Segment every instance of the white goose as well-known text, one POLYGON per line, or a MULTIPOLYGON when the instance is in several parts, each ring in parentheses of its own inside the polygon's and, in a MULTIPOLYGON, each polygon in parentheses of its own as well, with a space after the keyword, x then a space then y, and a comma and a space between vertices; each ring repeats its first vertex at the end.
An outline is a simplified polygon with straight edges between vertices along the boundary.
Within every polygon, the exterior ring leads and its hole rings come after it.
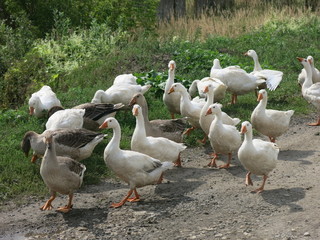
MULTIPOLYGON (((320 82, 320 71, 316 68, 315 67, 314 62, 314 58, 312 56, 308 56, 307 59, 311 64, 312 78, 312 83, 320 82)), ((307 76, 305 69, 303 68, 301 72, 298 77, 298 83, 302 86, 307 76)))
POLYGON ((137 76, 136 78, 133 74, 120 74, 122 75, 118 75, 114 80, 113 85, 127 85, 125 84, 134 85, 138 85, 136 81, 137 80, 137 76))
MULTIPOLYGON (((206 104, 203 107, 200 113, 200 117, 199 122, 202 129, 205 133, 207 137, 208 136, 210 128, 210 126, 212 122, 215 117, 216 116, 212 114, 208 115, 206 114, 208 109, 209 109, 210 105, 214 103, 213 98, 214 100, 214 86, 210 83, 204 87, 204 88, 203 92, 206 94, 207 98, 206 104)), ((224 124, 236 126, 240 121, 240 118, 231 118, 229 115, 222 111, 222 121, 224 124)), ((206 136, 202 141, 202 143, 206 143, 206 136)))
POLYGON ((241 133, 245 134, 244 135, 244 140, 238 152, 238 157, 244 168, 249 171, 246 176, 246 182, 245 180, 246 185, 253 185, 251 178, 251 174, 259 175, 263 175, 263 182, 261 186, 257 189, 253 191, 259 193, 263 191, 265 183, 268 177, 269 172, 270 172, 276 167, 279 151, 279 149, 275 143, 268 142, 258 139, 252 139, 252 125, 247 121, 242 123, 241 133))
POLYGON ((140 152, 148 155, 154 158, 161 160, 162 162, 167 161, 175 162, 175 166, 181 167, 181 160, 180 155, 182 151, 186 149, 185 145, 181 143, 177 143, 166 138, 162 137, 156 137, 146 136, 146 134, 143 115, 141 107, 136 104, 133 107, 132 112, 136 119, 136 126, 132 137, 131 144, 131 149, 134 151, 140 152))
POLYGON ((130 84, 125 84, 121 85, 113 85, 105 91, 101 90, 97 90, 92 100, 90 101, 93 103, 110 103, 114 104, 121 103, 125 105, 126 106, 128 106, 132 97, 137 93, 141 93, 143 94, 148 91, 151 86, 152 85, 143 85, 145 86, 130 84))
POLYGON ((26 132, 21 143, 21 147, 27 158, 31 148, 33 151, 33 155, 31 161, 34 163, 38 157, 42 157, 44 155, 46 148, 45 144, 43 141, 44 137, 54 134, 55 136, 55 142, 56 154, 59 156, 67 156, 78 161, 82 160, 86 158, 90 157, 96 145, 102 141, 106 135, 102 133, 98 133, 84 129, 59 129, 57 130, 46 130, 41 134, 31 131, 26 132))
POLYGON ((192 101, 190 100, 190 96, 186 88, 180 83, 174 83, 169 90, 168 94, 176 93, 174 92, 180 93, 179 95, 181 96, 180 101, 180 110, 181 114, 183 117, 187 117, 188 122, 190 123, 192 127, 186 130, 187 131, 183 134, 188 134, 193 130, 196 128, 200 128, 201 127, 199 122, 200 118, 200 114, 201 110, 205 103, 206 102, 200 102, 192 101))
POLYGON ((294 114, 294 110, 282 111, 270 109, 266 109, 267 103, 267 91, 262 88, 259 92, 258 99, 259 103, 254 110, 251 115, 251 121, 254 128, 259 132, 264 135, 268 136, 271 142, 276 142, 276 137, 280 136, 288 130, 290 121, 292 116, 294 114))
POLYGON ((173 167, 174 164, 171 162, 162 162, 145 154, 134 151, 120 149, 121 130, 120 126, 118 122, 115 118, 111 117, 106 119, 102 125, 100 126, 102 129, 107 128, 113 128, 113 136, 111 140, 106 147, 104 151, 104 160, 106 164, 114 171, 116 175, 128 184, 129 184, 130 190, 126 196, 118 203, 113 203, 110 207, 116 208, 120 207, 128 201, 131 202, 139 201, 140 197, 136 189, 144 186, 159 183, 162 181, 164 171, 165 171, 173 167), (132 194, 133 192, 136 197, 129 198, 132 194))
POLYGON ((51 203, 56 197, 56 192, 70 196, 69 197, 68 203, 66 206, 56 209, 61 212, 65 213, 69 212, 72 208, 72 203, 73 195, 74 191, 78 189, 82 185, 84 174, 86 167, 82 164, 68 157, 64 157, 56 156, 55 140, 53 135, 49 135, 45 137, 46 150, 42 162, 41 161, 40 173, 45 183, 49 189, 51 194, 50 199, 39 209, 44 210, 49 210, 53 208, 51 203))
POLYGON ((229 168, 231 162, 232 156, 232 152, 237 150, 241 144, 241 137, 239 132, 235 126, 223 124, 222 119, 222 115, 221 111, 220 104, 215 103, 215 104, 210 105, 209 109, 208 109, 206 114, 214 114, 215 117, 211 124, 208 136, 210 141, 211 146, 214 151, 214 156, 208 166, 212 167, 216 167, 216 159, 218 158, 218 154, 228 154, 228 159, 227 164, 218 167, 221 168, 229 168))
POLYGON ((267 88, 272 91, 276 89, 282 80, 283 72, 276 70, 262 69, 262 68, 259 62, 257 53, 253 50, 249 50, 243 55, 252 57, 254 61, 254 70, 250 73, 258 77, 262 75, 265 77, 266 81, 267 88))
POLYGON ((168 73, 168 78, 166 82, 165 89, 163 96, 163 101, 169 111, 171 115, 171 118, 174 119, 174 114, 181 114, 180 109, 180 94, 178 93, 173 93, 169 95, 169 91, 171 87, 174 82, 175 73, 176 65, 175 61, 171 60, 168 65, 169 68, 168 73))
POLYGON ((303 65, 307 75, 301 89, 303 97, 310 103, 315 106, 318 112, 319 116, 317 122, 308 124, 311 126, 320 126, 320 82, 314 83, 312 83, 312 71, 310 63, 311 62, 306 59, 302 58, 297 58, 301 63, 303 65))
POLYGON ((200 97, 205 98, 206 96, 207 95, 203 92, 206 85, 207 85, 210 83, 214 88, 214 102, 218 102, 222 100, 225 96, 226 90, 227 90, 227 86, 217 78, 206 77, 200 80, 194 80, 189 88, 189 93, 193 98, 198 93, 200 97))
POLYGON ((34 115, 37 117, 41 117, 45 115, 45 111, 47 111, 53 107, 56 106, 61 106, 60 100, 57 97, 50 87, 45 85, 38 91, 32 94, 29 100, 29 111, 30 115, 34 115))
POLYGON ((84 109, 66 109, 55 112, 51 115, 48 120, 46 124, 46 129, 49 130, 54 130, 63 128, 74 129, 78 128, 82 128, 83 126, 85 111, 84 109))
POLYGON ((258 87, 259 86, 265 83, 265 77, 263 76, 257 76, 250 74, 249 75, 246 71, 235 66, 225 68, 221 69, 216 68, 212 68, 210 73, 210 77, 215 78, 217 78, 223 82, 227 87, 227 91, 231 92, 232 94, 231 104, 235 104, 237 101, 237 96, 239 95, 243 95, 247 93, 255 91, 258 87))
POLYGON ((187 125, 187 121, 185 118, 173 119, 158 119, 149 121, 148 110, 148 105, 146 100, 143 94, 139 93, 135 95, 134 96, 129 104, 132 106, 137 103, 142 109, 142 113, 144 118, 144 122, 146 134, 147 136, 158 137, 164 137, 176 142, 183 142, 183 133, 187 125))

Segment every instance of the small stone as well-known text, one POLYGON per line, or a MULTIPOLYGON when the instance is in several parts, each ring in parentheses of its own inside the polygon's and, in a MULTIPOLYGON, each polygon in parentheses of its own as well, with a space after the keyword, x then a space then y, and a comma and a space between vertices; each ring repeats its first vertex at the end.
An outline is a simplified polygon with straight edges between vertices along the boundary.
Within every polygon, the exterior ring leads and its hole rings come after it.
POLYGON ((310 236, 310 233, 309 232, 305 232, 304 235, 305 236, 310 236))

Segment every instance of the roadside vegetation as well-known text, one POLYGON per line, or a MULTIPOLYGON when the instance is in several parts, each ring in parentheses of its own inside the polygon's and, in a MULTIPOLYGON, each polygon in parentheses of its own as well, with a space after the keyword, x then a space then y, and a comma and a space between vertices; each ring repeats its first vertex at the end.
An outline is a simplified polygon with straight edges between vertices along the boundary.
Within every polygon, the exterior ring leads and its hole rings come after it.
MULTIPOLYGON (((204 15, 199 18, 187 17, 160 23, 156 21, 156 1, 146 0, 142 2, 151 6, 144 16, 149 24, 144 26, 145 19, 132 19, 124 13, 129 10, 138 13, 140 9, 128 0, 119 8, 121 19, 116 18, 114 1, 110 1, 110 6, 98 6, 90 10, 93 17, 81 21, 73 19, 75 15, 64 13, 62 9, 53 11, 45 25, 36 25, 24 15, 13 16, 11 24, 5 21, 0 22, 0 133, 3 137, 0 140, 0 202, 23 199, 26 195, 39 197, 47 195, 47 190, 39 173, 40 162, 31 165, 29 157, 25 157, 20 147, 20 143, 25 133, 30 130, 42 133, 46 120, 28 116, 28 99, 31 94, 45 84, 50 85, 66 108, 86 102, 90 102, 96 90, 109 88, 116 76, 123 73, 133 73, 141 84, 152 84, 150 91, 145 95, 149 104, 150 119, 169 118, 169 114, 162 102, 164 83, 167 79, 168 63, 171 59, 177 61, 176 80, 188 87, 193 80, 208 76, 214 58, 220 59, 222 66, 237 65, 249 72, 253 70, 253 60, 242 54, 251 48, 258 53, 260 62, 263 68, 276 69, 284 72, 283 80, 277 90, 269 93, 268 108, 283 110, 294 109, 297 116, 315 111, 301 96, 300 89, 297 83, 297 77, 303 67, 295 58, 313 55, 317 65, 320 54, 320 23, 319 12, 313 12, 298 1, 296 5, 283 7, 276 4, 266 5, 254 0, 250 6, 244 5, 247 1, 236 1, 238 8, 215 15, 204 15), (109 11, 110 15, 107 22, 102 14, 109 11)), ((87 168, 84 184, 96 184, 104 177, 113 177, 112 172, 108 171, 103 160, 103 151, 112 135, 111 131, 105 130, 109 135, 106 140, 99 144, 91 157, 83 161, 87 168)), ((257 104, 254 93, 238 97, 237 105, 228 105, 230 98, 229 93, 222 102, 224 110, 231 116, 240 118, 242 121, 249 120, 251 112, 257 104)), ((135 120, 130 111, 121 111, 116 116, 122 126, 122 136, 121 147, 129 150, 131 137, 135 124, 135 120)), ((201 130, 197 130, 185 139, 188 147, 199 146, 196 140, 202 138, 201 130)))

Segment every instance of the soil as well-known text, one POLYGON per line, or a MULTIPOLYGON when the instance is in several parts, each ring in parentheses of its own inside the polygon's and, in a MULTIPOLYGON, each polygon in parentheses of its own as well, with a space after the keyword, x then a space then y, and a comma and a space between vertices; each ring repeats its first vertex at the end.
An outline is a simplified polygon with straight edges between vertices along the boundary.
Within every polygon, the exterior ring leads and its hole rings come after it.
MULTIPOLYGON (((21 239, 252 239, 256 240, 265 239, 320 239, 320 188, 318 184, 320 168, 320 127, 310 127, 305 124, 316 119, 316 115, 305 117, 293 117, 289 131, 276 141, 280 148, 279 159, 276 169, 270 174, 265 187, 265 191, 261 193, 250 193, 262 184, 262 178, 253 176, 254 186, 244 186, 246 171, 242 166, 235 153, 230 169, 205 168, 210 159, 210 148, 209 144, 203 147, 189 148, 182 153, 183 167, 170 170, 165 174, 165 178, 162 184, 143 187, 138 190, 142 197, 142 201, 133 203, 126 203, 123 207, 115 209, 109 207, 112 202, 118 202, 128 193, 128 187, 124 182, 110 179, 106 179, 99 185, 84 186, 75 194, 73 210, 66 214, 60 213, 53 210, 40 212, 39 207, 43 205, 45 200, 30 199, 28 204, 17 207, 13 203, 8 205, 0 214, 0 240, 21 239)), ((53 203, 54 208, 67 204, 67 196, 59 195, 53 203)), ((225 162, 227 156, 222 156, 217 164, 225 162)))

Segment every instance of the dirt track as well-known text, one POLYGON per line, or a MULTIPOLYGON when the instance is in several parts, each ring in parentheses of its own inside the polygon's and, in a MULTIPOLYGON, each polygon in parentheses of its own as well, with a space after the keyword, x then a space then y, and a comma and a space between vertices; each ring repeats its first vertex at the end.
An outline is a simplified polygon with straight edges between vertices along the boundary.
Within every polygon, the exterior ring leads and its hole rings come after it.
MULTIPOLYGON (((320 189, 319 185, 320 159, 320 127, 310 127, 305 124, 313 120, 316 116, 301 118, 294 117, 288 132, 279 138, 277 142, 281 150, 277 167, 270 175, 263 193, 257 194, 249 193, 261 183, 261 177, 253 177, 254 187, 246 187, 244 183, 246 172, 241 165, 236 156, 228 170, 213 169, 204 167, 209 161, 209 147, 189 148, 182 154, 183 168, 175 169, 168 171, 163 184, 145 187, 139 190, 144 201, 136 203, 126 203, 122 208, 116 209, 109 208, 110 203, 119 201, 128 192, 128 187, 122 181, 108 180, 96 186, 85 186, 75 194, 74 203, 74 208, 69 214, 64 214, 53 211, 40 211, 39 207, 43 204, 44 200, 34 202, 18 208, 7 207, 8 209, 0 213, 0 240, 18 239, 258 239, 320 239, 320 189)), ((56 207, 66 204, 67 198, 59 195, 52 205, 56 207)))

